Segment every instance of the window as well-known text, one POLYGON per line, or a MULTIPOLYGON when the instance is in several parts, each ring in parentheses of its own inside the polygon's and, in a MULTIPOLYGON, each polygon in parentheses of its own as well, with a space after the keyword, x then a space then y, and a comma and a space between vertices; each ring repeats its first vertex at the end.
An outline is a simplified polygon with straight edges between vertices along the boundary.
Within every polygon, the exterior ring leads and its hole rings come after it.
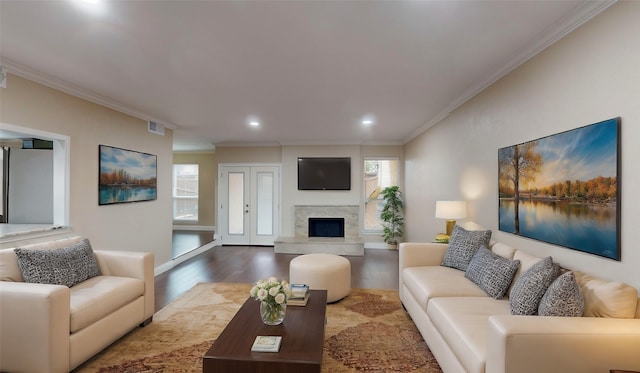
POLYGON ((364 178, 364 185, 363 189, 364 193, 364 232, 381 232, 383 227, 380 218, 380 213, 384 204, 381 193, 383 189, 390 186, 399 185, 399 167, 400 163, 398 158, 394 158, 380 159, 368 158, 364 160, 364 178))
POLYGON ((195 164, 181 164, 174 165, 173 182, 173 220, 181 220, 198 221, 199 181, 199 165, 195 164))

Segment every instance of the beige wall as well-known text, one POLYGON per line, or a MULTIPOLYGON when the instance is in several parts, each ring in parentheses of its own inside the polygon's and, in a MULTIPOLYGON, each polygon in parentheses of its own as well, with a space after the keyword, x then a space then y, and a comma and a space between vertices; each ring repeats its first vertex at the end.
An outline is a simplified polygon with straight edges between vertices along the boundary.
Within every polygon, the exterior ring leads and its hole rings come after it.
POLYGON ((74 232, 89 238, 94 248, 133 251, 149 251, 154 253, 156 266, 171 259, 171 197, 172 131, 167 129, 165 137, 148 132, 146 122, 12 75, 8 75, 7 89, 0 89, 0 122, 63 135, 70 137, 70 224, 74 232), (155 201, 98 206, 98 148, 100 144, 108 145, 157 155, 158 173, 158 197, 155 201))
POLYGON ((215 216, 215 199, 217 184, 217 163, 216 154, 212 153, 173 153, 173 164, 199 164, 199 185, 198 222, 190 222, 174 221, 174 225, 196 225, 204 228, 209 227, 215 227, 216 223, 215 216))
POLYGON ((640 195, 636 191, 640 181, 640 167, 635 163, 640 157, 640 50, 637 37, 640 33, 640 2, 622 1, 584 25, 453 112, 442 122, 408 143, 405 148, 406 167, 407 239, 411 241, 431 241, 436 234, 444 229, 444 222, 434 218, 435 200, 464 199, 469 201, 469 219, 493 231, 494 238, 537 255, 551 255, 557 261, 569 268, 588 271, 603 277, 625 281, 640 289, 640 251, 637 247, 640 240, 640 195), (622 214, 622 261, 618 262, 498 231, 497 190, 497 149, 565 131, 618 116, 622 118, 621 170, 622 214))
POLYGON ((218 164, 231 163, 271 163, 275 164, 281 162, 282 151, 280 146, 270 146, 266 147, 216 147, 216 156, 218 164))

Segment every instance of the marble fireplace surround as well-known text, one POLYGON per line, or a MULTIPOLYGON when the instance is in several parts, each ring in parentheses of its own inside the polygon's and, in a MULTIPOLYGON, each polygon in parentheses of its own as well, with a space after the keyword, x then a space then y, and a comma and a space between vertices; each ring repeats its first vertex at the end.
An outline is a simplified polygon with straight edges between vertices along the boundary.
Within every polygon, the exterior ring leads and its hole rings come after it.
POLYGON ((359 237, 359 206, 347 205, 338 206, 298 205, 294 206, 295 220, 295 227, 294 231, 296 237, 308 237, 308 219, 312 217, 315 218, 345 218, 345 237, 359 237))
POLYGON ((279 253, 304 254, 313 253, 328 253, 340 255, 353 255, 360 256, 364 255, 364 240, 360 237, 359 222, 359 217, 360 207, 357 205, 294 205, 295 224, 294 231, 295 237, 278 237, 274 242, 274 252, 279 253), (308 220, 310 217, 319 218, 344 218, 345 222, 344 232, 346 237, 308 237, 308 220))

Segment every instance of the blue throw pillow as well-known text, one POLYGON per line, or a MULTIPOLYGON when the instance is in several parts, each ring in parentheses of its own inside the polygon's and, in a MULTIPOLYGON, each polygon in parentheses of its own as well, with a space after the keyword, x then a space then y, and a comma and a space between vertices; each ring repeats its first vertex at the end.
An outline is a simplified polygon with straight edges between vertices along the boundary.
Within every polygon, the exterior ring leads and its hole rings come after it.
POLYGON ((583 315, 584 307, 584 299, 579 286, 576 281, 573 272, 566 272, 558 277, 549 287, 542 298, 538 310, 538 315, 547 316, 579 317, 583 315))
POLYGON ((534 265, 521 275, 515 282, 509 295, 510 301, 511 314, 516 315, 536 315, 540 302, 546 291, 553 282, 560 274, 560 266, 553 262, 551 257, 549 256, 534 265))
POLYGON ((458 225, 456 225, 453 230, 451 236, 445 255, 441 264, 443 266, 454 268, 464 271, 466 271, 469 263, 481 245, 488 247, 491 237, 491 230, 477 231, 466 230, 458 225))
POLYGON ((502 298, 506 293, 520 264, 520 260, 509 260, 494 253, 482 245, 471 260, 465 273, 465 277, 469 279, 475 283, 489 295, 495 299, 502 298))
POLYGON ((73 245, 67 248, 53 249, 52 250, 22 249, 18 248, 14 250, 17 257, 17 262, 25 282, 30 283, 36 283, 62 285, 69 287, 101 274, 98 264, 88 239, 85 239, 80 242, 73 245))

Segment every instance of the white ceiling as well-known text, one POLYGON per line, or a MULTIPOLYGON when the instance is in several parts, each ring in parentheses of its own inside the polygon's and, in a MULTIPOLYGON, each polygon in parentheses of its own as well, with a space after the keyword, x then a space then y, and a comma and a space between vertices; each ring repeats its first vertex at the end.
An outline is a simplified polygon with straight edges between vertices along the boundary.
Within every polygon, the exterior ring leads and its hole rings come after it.
POLYGON ((78 0, 18 1, 0 0, 0 62, 11 72, 144 119, 155 121, 175 130, 174 150, 210 149, 227 144, 402 144, 446 116, 449 112, 511 70, 612 4, 613 0, 501 1, 122 1, 101 0, 93 5, 78 0), (259 128, 248 127, 247 120, 254 115, 262 124, 259 128), (367 115, 376 119, 373 125, 363 126, 360 121, 367 115))

